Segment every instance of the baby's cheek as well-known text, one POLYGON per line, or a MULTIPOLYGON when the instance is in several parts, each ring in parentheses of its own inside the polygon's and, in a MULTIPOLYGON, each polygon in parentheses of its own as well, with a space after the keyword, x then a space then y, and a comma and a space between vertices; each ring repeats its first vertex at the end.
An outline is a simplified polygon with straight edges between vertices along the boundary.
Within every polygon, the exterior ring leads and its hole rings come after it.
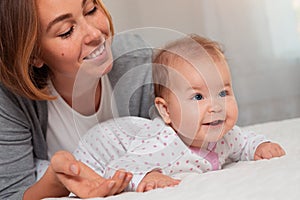
POLYGON ((229 122, 229 125, 233 127, 236 123, 238 118, 238 107, 236 101, 233 99, 232 99, 227 102, 226 115, 226 117, 229 122))

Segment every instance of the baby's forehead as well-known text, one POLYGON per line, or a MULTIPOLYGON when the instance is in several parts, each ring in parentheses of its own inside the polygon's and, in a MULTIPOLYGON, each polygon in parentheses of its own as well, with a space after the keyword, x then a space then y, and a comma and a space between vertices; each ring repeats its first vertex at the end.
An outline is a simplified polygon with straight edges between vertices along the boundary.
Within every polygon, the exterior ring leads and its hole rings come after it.
POLYGON ((222 84, 224 80, 230 78, 226 63, 221 62, 216 60, 216 62, 212 59, 202 58, 196 57, 198 58, 184 59, 178 58, 175 62, 171 63, 168 67, 169 83, 171 85, 186 84, 190 85, 207 84, 211 85, 218 84, 222 84))
POLYGON ((189 73, 195 73, 206 74, 209 72, 216 72, 223 65, 220 59, 216 59, 212 57, 205 55, 193 55, 184 57, 180 56, 177 56, 173 57, 173 60, 170 60, 167 66, 169 72, 170 71, 176 71, 179 73, 184 73, 182 74, 189 73))

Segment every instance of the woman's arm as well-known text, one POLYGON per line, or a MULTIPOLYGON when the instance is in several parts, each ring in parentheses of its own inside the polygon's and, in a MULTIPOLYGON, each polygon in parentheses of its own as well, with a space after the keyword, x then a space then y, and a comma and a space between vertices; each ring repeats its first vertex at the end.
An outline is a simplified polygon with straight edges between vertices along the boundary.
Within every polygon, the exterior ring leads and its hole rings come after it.
MULTIPOLYGON (((81 190, 79 183, 77 188, 72 185, 72 182, 66 182, 68 175, 72 175, 70 168, 73 160, 68 161, 67 159, 59 155, 60 161, 50 165, 45 174, 37 183, 36 176, 35 158, 46 160, 47 158, 45 135, 47 123, 47 106, 46 102, 36 102, 19 97, 10 92, 0 84, 0 178, 0 199, 20 200, 21 199, 39 199, 47 197, 57 197, 69 195, 69 191, 81 195, 80 191, 90 191, 88 190, 81 190)), ((87 184, 92 181, 102 187, 98 190, 90 194, 95 195, 104 196, 117 193, 124 187, 126 177, 123 172, 117 172, 112 179, 108 180, 104 179, 98 175, 90 172, 93 171, 80 163, 74 162, 79 172, 72 177, 82 183, 87 184), (107 186, 111 186, 108 191, 107 186), (109 183, 114 182, 114 184, 109 183)), ((91 188, 96 187, 92 185, 91 188)))
POLYGON ((28 189, 24 194, 24 200, 29 199, 31 200, 44 198, 47 197, 57 197, 68 196, 70 191, 76 195, 81 198, 102 197, 111 195, 119 193, 123 191, 128 184, 131 179, 131 175, 129 173, 122 171, 117 171, 111 179, 105 179, 96 173, 91 169, 82 163, 76 160, 72 154, 68 152, 64 151, 60 151, 55 154, 51 159, 51 163, 43 177, 35 184, 28 189))
POLYGON ((58 179, 55 173, 51 167, 48 167, 47 171, 41 179, 26 190, 23 197, 23 200, 37 200, 48 197, 59 197, 68 196, 70 192, 64 186, 58 179))
POLYGON ((0 199, 22 199, 23 194, 26 189, 35 182, 35 169, 34 156, 37 155, 41 156, 44 148, 46 148, 41 141, 42 135, 41 126, 33 123, 33 121, 40 122, 44 120, 42 118, 38 119, 37 115, 34 110, 38 109, 39 105, 30 104, 29 101, 24 101, 19 97, 10 92, 0 84, 0 178, 0 199), (40 145, 39 150, 35 151, 34 147, 34 143, 39 143, 40 145), (28 112, 33 109, 32 113, 28 112))

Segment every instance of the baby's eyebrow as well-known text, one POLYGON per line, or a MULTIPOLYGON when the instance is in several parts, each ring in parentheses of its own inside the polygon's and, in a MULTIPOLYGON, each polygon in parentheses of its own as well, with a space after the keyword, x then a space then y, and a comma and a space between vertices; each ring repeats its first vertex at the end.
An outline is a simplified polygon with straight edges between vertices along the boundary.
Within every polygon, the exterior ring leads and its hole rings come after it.
POLYGON ((228 82, 224 84, 224 87, 231 87, 231 83, 229 82, 228 82))
POLYGON ((204 87, 202 86, 198 86, 192 87, 194 86, 190 86, 186 88, 185 91, 188 92, 202 91, 204 87))

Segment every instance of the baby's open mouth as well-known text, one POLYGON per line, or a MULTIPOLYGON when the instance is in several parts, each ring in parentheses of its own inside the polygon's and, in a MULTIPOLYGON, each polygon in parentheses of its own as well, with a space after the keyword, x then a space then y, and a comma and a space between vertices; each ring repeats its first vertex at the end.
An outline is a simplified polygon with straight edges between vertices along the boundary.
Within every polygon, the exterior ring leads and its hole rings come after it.
POLYGON ((223 120, 216 120, 211 122, 205 123, 203 123, 203 125, 212 126, 216 126, 221 124, 225 121, 223 120))

